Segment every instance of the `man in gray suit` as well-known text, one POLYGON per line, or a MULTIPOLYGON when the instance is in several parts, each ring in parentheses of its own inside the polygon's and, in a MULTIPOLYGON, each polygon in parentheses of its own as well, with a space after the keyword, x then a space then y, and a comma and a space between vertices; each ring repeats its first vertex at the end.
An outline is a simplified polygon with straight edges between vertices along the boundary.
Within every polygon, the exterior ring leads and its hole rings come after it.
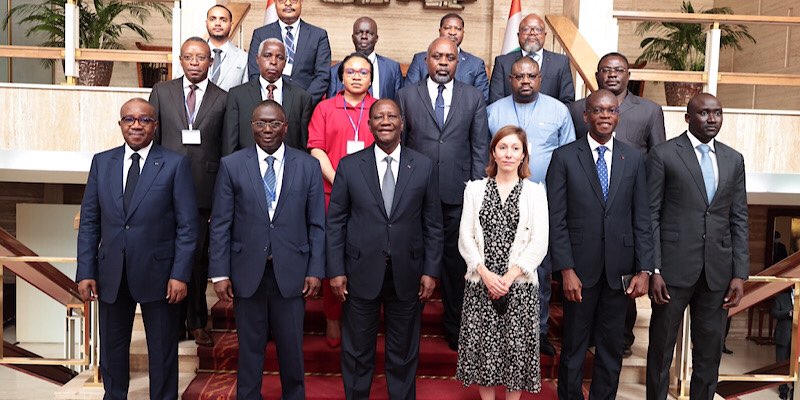
POLYGON ((466 266, 458 250, 458 233, 462 209, 464 187, 467 181, 483 178, 488 160, 488 126, 486 108, 483 96, 477 88, 453 79, 459 61, 457 45, 447 38, 438 38, 429 45, 426 59, 428 78, 410 86, 406 86, 398 92, 397 100, 405 119, 403 144, 409 148, 421 152, 434 162, 433 173, 438 175, 439 188, 444 226, 444 246, 441 276, 442 293, 445 311, 443 321, 446 339, 450 348, 456 351, 458 343, 466 266))
POLYGON ((738 305, 743 295, 743 283, 749 274, 748 219, 744 160, 739 152, 715 140, 723 121, 723 109, 718 99, 705 92, 692 97, 688 105, 685 117, 689 131, 652 149, 648 154, 647 173, 655 252, 655 269, 649 285, 653 311, 650 324, 646 387, 648 400, 665 400, 669 386, 669 372, 678 330, 686 307, 691 305, 692 373, 690 394, 692 399, 714 399, 728 310, 738 305))
POLYGON ((282 105, 288 122, 287 131, 283 141, 287 146, 306 151, 308 136, 308 126, 313 109, 311 96, 300 87, 292 83, 290 79, 282 75, 286 64, 285 46, 278 38, 267 38, 260 44, 257 61, 260 74, 258 78, 231 89, 228 98, 222 144, 222 155, 228 155, 239 149, 250 147, 255 144, 251 127, 252 112, 262 100, 273 100, 282 105))
POLYGON ((248 81, 247 68, 247 53, 234 45, 229 40, 232 23, 232 13, 228 8, 222 5, 214 5, 208 10, 206 24, 209 37, 208 42, 212 52, 212 63, 209 80, 227 92, 232 88, 248 81))
POLYGON ((186 40, 181 48, 180 60, 185 76, 153 86, 149 101, 156 111, 158 125, 155 134, 155 143, 189 157, 200 216, 197 245, 188 296, 182 306, 181 311, 185 316, 187 330, 199 345, 210 346, 214 343, 206 328, 208 313, 205 293, 207 284, 208 256, 208 220, 210 215, 212 194, 221 155, 221 138, 227 93, 209 81, 208 76, 211 59, 210 49, 206 41, 198 37, 193 37, 186 40))

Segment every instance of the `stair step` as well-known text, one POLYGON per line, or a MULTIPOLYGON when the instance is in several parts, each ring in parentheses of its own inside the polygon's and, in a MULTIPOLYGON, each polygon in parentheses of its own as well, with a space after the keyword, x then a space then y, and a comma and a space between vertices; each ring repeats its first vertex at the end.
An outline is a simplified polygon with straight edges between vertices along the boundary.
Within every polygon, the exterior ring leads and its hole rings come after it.
MULTIPOLYGON (((131 372, 144 372, 148 371, 148 355, 145 332, 143 330, 139 331, 133 330, 130 349, 130 368, 131 372)), ((193 340, 185 340, 178 343, 178 368, 180 372, 192 373, 196 371, 198 367, 197 346, 193 340)), ((142 317, 136 316, 137 319, 142 317)))

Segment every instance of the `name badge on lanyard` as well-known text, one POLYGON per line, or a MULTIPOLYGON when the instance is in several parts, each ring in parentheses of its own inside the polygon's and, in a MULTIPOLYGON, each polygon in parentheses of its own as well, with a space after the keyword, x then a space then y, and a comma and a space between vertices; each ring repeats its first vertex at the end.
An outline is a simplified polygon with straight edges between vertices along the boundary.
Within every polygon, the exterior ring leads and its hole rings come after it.
POLYGON ((359 117, 357 123, 353 121, 347 110, 347 104, 343 97, 344 106, 344 110, 353 129, 354 133, 354 140, 348 140, 346 149, 348 155, 359 151, 365 149, 365 142, 360 140, 359 139, 359 130, 361 125, 365 103, 366 98, 362 100, 360 107, 359 117))
POLYGON ((187 145, 201 145, 201 135, 200 130, 193 129, 193 124, 196 118, 199 107, 196 107, 195 112, 190 114, 188 104, 185 100, 185 104, 188 120, 187 120, 189 129, 182 130, 182 144, 187 145))

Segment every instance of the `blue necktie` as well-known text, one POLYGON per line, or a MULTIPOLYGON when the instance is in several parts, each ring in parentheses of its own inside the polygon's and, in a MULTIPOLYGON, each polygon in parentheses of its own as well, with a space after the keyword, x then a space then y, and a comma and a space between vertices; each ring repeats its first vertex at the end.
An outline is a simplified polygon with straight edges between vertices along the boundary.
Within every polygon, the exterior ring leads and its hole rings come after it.
POLYGON ((438 94, 435 103, 435 109, 436 121, 440 129, 443 129, 445 117, 444 119, 444 110, 445 106, 443 96, 443 91, 446 87, 441 83, 438 87, 438 94))
POLYGON ((267 169, 263 177, 264 186, 269 209, 272 207, 272 202, 275 201, 276 193, 276 177, 273 165, 275 159, 274 156, 267 156, 266 159, 267 165, 267 169))
POLYGON ((711 203, 715 194, 716 186, 713 167, 711 159, 709 155, 710 146, 706 144, 701 144, 696 147, 701 153, 700 165, 707 194, 708 203, 711 203))
POLYGON ((286 52, 287 60, 288 63, 293 64, 294 62, 295 50, 294 37, 291 31, 292 31, 293 27, 288 25, 286 28, 286 33, 284 39, 285 48, 286 52))
POLYGON ((604 146, 599 146, 597 149, 598 153, 598 157, 596 165, 597 172, 599 179, 601 188, 603 195, 605 201, 608 197, 608 187, 609 183, 608 170, 604 155, 605 151, 609 149, 604 146))

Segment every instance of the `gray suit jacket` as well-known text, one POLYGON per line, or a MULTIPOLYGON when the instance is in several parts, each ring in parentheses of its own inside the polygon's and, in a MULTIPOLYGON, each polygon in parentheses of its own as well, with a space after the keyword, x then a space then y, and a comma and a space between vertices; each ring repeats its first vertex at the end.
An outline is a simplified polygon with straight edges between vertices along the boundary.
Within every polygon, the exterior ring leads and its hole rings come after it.
MULTIPOLYGON (((219 76, 215 84, 226 91, 230 91, 230 89, 241 84, 248 82, 247 65, 247 53, 243 50, 235 46, 231 42, 230 49, 223 59, 220 68, 219 76)), ((209 71, 209 79, 211 76, 211 71, 209 71)))
MULTIPOLYGON (((660 106, 653 102, 628 92, 620 107, 620 112, 618 124, 615 130, 615 138, 632 146, 645 153, 654 146, 666 141, 663 110, 660 106)), ((568 105, 576 133, 576 140, 585 137, 589 129, 583 118, 583 113, 585 109, 586 99, 584 98, 568 105)))
POLYGON ((197 199, 197 207, 210 209, 213 190, 221 156, 221 141, 227 93, 209 81, 196 116, 193 128, 201 131, 201 145, 183 145, 182 140, 182 130, 188 129, 188 120, 181 77, 176 79, 156 84, 151 91, 149 101, 155 108, 159 125, 155 133, 154 142, 189 158, 197 199))
POLYGON ((426 79, 414 85, 404 87, 398 92, 397 100, 405 119, 403 138, 403 144, 425 155, 434 162, 434 173, 438 175, 439 193, 442 202, 449 204, 463 204, 463 192, 467 181, 480 179, 485 176, 485 170, 488 160, 488 126, 486 108, 482 93, 474 87, 455 80, 450 108, 443 127, 441 130, 436 122, 432 101, 427 90, 426 79))
MULTIPOLYGON (((223 132, 222 149, 222 156, 228 155, 240 149, 255 145, 251 126, 252 112, 261 101, 260 80, 256 79, 231 89, 228 99, 223 132)), ((283 76, 283 96, 282 103, 288 122, 288 127, 284 142, 287 146, 306 151, 308 136, 308 124, 312 114, 311 96, 305 91, 289 82, 289 79, 283 76)))
MULTIPOLYGON (((569 59, 563 55, 543 50, 544 61, 540 64, 542 79, 540 92, 555 98, 566 104, 573 102, 575 98, 575 93, 572 74, 569 63, 569 59)), ((512 94, 510 83, 508 77, 514 62, 523 56, 521 50, 517 50, 510 53, 497 56, 493 67, 490 86, 489 104, 512 94)))
POLYGON ((694 286, 703 270, 710 289, 716 291, 726 290, 733 277, 747 279, 749 272, 748 223, 748 213, 745 182, 745 167, 742 155, 719 141, 715 141, 719 178, 715 196, 709 205, 700 166, 688 136, 688 131, 650 150, 647 161, 647 178, 650 196, 653 235, 655 244, 655 266, 660 269, 667 285, 684 288, 694 286))

